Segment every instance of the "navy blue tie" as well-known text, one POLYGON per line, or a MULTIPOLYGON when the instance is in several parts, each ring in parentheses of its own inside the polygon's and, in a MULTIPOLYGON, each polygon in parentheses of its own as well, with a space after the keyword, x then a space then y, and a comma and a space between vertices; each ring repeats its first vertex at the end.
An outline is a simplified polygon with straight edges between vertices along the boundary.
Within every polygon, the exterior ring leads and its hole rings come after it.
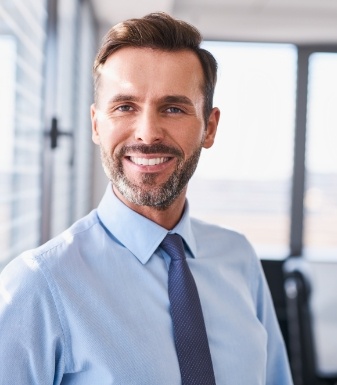
POLYGON ((177 234, 168 234, 160 245, 171 258, 168 281, 168 291, 171 308, 171 313, 173 324, 175 342, 182 380, 182 385, 216 385, 215 381, 212 363, 201 305, 196 285, 193 277, 186 260, 182 238, 177 234))

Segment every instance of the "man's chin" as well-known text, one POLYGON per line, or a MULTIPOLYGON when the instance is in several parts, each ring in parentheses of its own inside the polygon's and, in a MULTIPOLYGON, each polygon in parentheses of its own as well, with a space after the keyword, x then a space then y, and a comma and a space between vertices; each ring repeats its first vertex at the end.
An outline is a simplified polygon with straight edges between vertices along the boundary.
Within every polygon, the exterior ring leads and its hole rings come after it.
POLYGON ((139 206, 143 206, 150 207, 154 208, 158 210, 165 210, 172 202, 172 191, 167 191, 157 186, 151 186, 142 184, 141 186, 131 185, 133 186, 127 185, 124 183, 114 183, 114 189, 117 190, 120 195, 122 195, 125 200, 132 204, 139 206))

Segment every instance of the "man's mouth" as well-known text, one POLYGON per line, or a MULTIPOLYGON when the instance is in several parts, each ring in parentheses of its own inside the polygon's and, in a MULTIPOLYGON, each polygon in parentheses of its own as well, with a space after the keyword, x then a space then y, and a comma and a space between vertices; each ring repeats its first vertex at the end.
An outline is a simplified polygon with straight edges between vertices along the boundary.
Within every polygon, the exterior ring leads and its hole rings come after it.
POLYGON ((132 157, 129 158, 131 162, 132 162, 138 165, 151 166, 161 164, 169 160, 171 158, 166 157, 150 158, 144 158, 132 156, 132 157))

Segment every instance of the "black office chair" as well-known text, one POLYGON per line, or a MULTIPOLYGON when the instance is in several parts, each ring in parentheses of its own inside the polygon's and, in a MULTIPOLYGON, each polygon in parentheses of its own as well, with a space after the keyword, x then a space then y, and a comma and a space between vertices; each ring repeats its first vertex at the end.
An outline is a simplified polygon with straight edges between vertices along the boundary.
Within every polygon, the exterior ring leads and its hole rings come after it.
POLYGON ((288 318, 288 342, 290 363, 294 381, 294 385, 312 385, 337 384, 337 377, 323 377, 317 374, 315 341, 314 340, 312 324, 312 315, 310 305, 310 299, 312 288, 309 271, 306 268, 306 264, 302 259, 296 258, 291 258, 284 263, 286 305, 288 318))

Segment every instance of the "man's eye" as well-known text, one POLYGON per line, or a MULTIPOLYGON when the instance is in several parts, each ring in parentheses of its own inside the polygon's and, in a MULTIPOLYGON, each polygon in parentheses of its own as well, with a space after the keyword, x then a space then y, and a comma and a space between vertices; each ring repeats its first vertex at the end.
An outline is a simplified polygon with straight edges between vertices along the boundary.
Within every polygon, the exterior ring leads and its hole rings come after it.
POLYGON ((132 111, 133 109, 133 107, 128 105, 121 105, 123 106, 119 106, 117 109, 118 111, 125 112, 132 111))
POLYGON ((176 113, 181 113, 183 112, 180 108, 174 107, 170 107, 165 110, 169 113, 178 114, 176 113))

